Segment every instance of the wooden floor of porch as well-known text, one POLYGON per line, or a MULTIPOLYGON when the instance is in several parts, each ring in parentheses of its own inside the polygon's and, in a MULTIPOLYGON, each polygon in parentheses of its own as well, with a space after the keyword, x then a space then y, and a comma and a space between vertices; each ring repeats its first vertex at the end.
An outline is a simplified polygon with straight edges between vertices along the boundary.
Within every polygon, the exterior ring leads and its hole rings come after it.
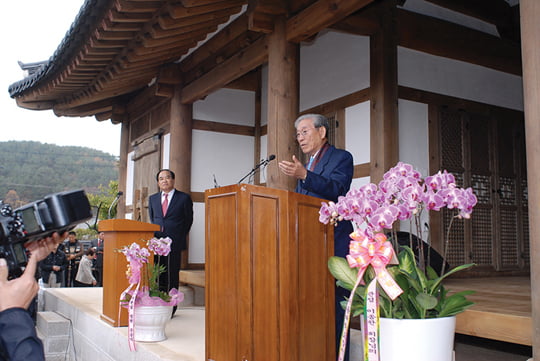
MULTIPOLYGON (((456 327, 456 333, 466 335, 529 346, 532 345, 531 291, 530 277, 485 277, 483 278, 458 278, 445 280, 445 287, 452 292, 457 292, 465 290, 474 290, 475 293, 467 297, 476 304, 457 316, 456 327)), ((205 274, 203 270, 181 270, 180 275, 181 282, 201 287, 205 286, 205 274)))
POLYGON ((475 290, 475 293, 467 297, 476 304, 457 316, 456 327, 456 333, 530 346, 532 345, 531 290, 530 277, 486 277, 484 278, 460 278, 445 280, 445 287, 451 291, 475 290))

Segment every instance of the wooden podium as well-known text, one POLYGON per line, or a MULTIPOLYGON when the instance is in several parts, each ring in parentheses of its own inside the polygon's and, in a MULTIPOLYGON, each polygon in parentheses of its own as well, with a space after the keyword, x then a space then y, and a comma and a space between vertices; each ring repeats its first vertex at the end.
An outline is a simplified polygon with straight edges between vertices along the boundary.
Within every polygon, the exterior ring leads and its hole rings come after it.
POLYGON ((320 199, 286 191, 244 184, 208 189, 205 193, 206 261, 206 359, 216 361, 254 361, 265 360, 296 361, 326 361, 335 359, 334 280, 327 269, 327 260, 333 253, 333 227, 324 225, 319 222, 320 199))
MULTIPOLYGON (((101 319, 114 326, 128 326, 128 318, 127 309, 121 308, 119 319, 119 302, 121 293, 130 285, 126 276, 127 264, 125 256, 117 250, 134 242, 138 243, 142 246, 146 246, 146 241, 152 238, 155 232, 161 228, 157 225, 125 219, 112 219, 100 221, 97 230, 105 232, 103 274, 103 301, 101 319)), ((153 258, 148 261, 153 262, 153 258)))

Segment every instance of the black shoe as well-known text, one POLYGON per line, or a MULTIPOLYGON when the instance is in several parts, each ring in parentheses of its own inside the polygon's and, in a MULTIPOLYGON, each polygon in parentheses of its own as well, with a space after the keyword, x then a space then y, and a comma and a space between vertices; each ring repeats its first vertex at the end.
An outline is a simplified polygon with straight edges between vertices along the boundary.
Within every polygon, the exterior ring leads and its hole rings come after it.
POLYGON ((171 318, 173 318, 177 309, 177 306, 173 306, 172 315, 171 313, 171 318))

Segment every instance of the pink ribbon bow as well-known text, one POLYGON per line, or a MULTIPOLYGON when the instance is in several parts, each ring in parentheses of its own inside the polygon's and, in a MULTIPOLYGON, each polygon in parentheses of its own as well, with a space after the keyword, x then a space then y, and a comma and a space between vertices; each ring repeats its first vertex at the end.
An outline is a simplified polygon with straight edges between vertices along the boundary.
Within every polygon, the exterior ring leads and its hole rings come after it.
POLYGON ((358 278, 362 278, 365 271, 370 264, 374 268, 378 282, 393 301, 396 298, 403 292, 388 272, 386 268, 394 256, 394 251, 391 244, 387 239, 385 235, 380 233, 376 234, 373 238, 369 238, 358 232, 354 232, 349 235, 352 239, 350 243, 350 250, 347 259, 350 266, 359 268, 358 278))

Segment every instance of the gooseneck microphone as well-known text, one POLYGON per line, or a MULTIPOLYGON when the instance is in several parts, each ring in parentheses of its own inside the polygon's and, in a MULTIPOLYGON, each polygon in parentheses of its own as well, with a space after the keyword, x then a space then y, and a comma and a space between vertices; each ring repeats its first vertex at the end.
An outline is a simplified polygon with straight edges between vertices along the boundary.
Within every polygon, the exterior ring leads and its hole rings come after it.
POLYGON ((269 162, 270 162, 276 158, 277 157, 273 154, 269 156, 266 158, 268 159, 264 159, 258 164, 247 174, 241 179, 238 181, 238 185, 239 184, 245 179, 250 176, 253 176, 259 168, 267 166, 269 162))
POLYGON ((111 204, 108 210, 108 219, 111 219, 111 211, 114 206, 115 206, 119 199, 123 194, 123 192, 121 191, 119 191, 116 196, 112 203, 111 204))

